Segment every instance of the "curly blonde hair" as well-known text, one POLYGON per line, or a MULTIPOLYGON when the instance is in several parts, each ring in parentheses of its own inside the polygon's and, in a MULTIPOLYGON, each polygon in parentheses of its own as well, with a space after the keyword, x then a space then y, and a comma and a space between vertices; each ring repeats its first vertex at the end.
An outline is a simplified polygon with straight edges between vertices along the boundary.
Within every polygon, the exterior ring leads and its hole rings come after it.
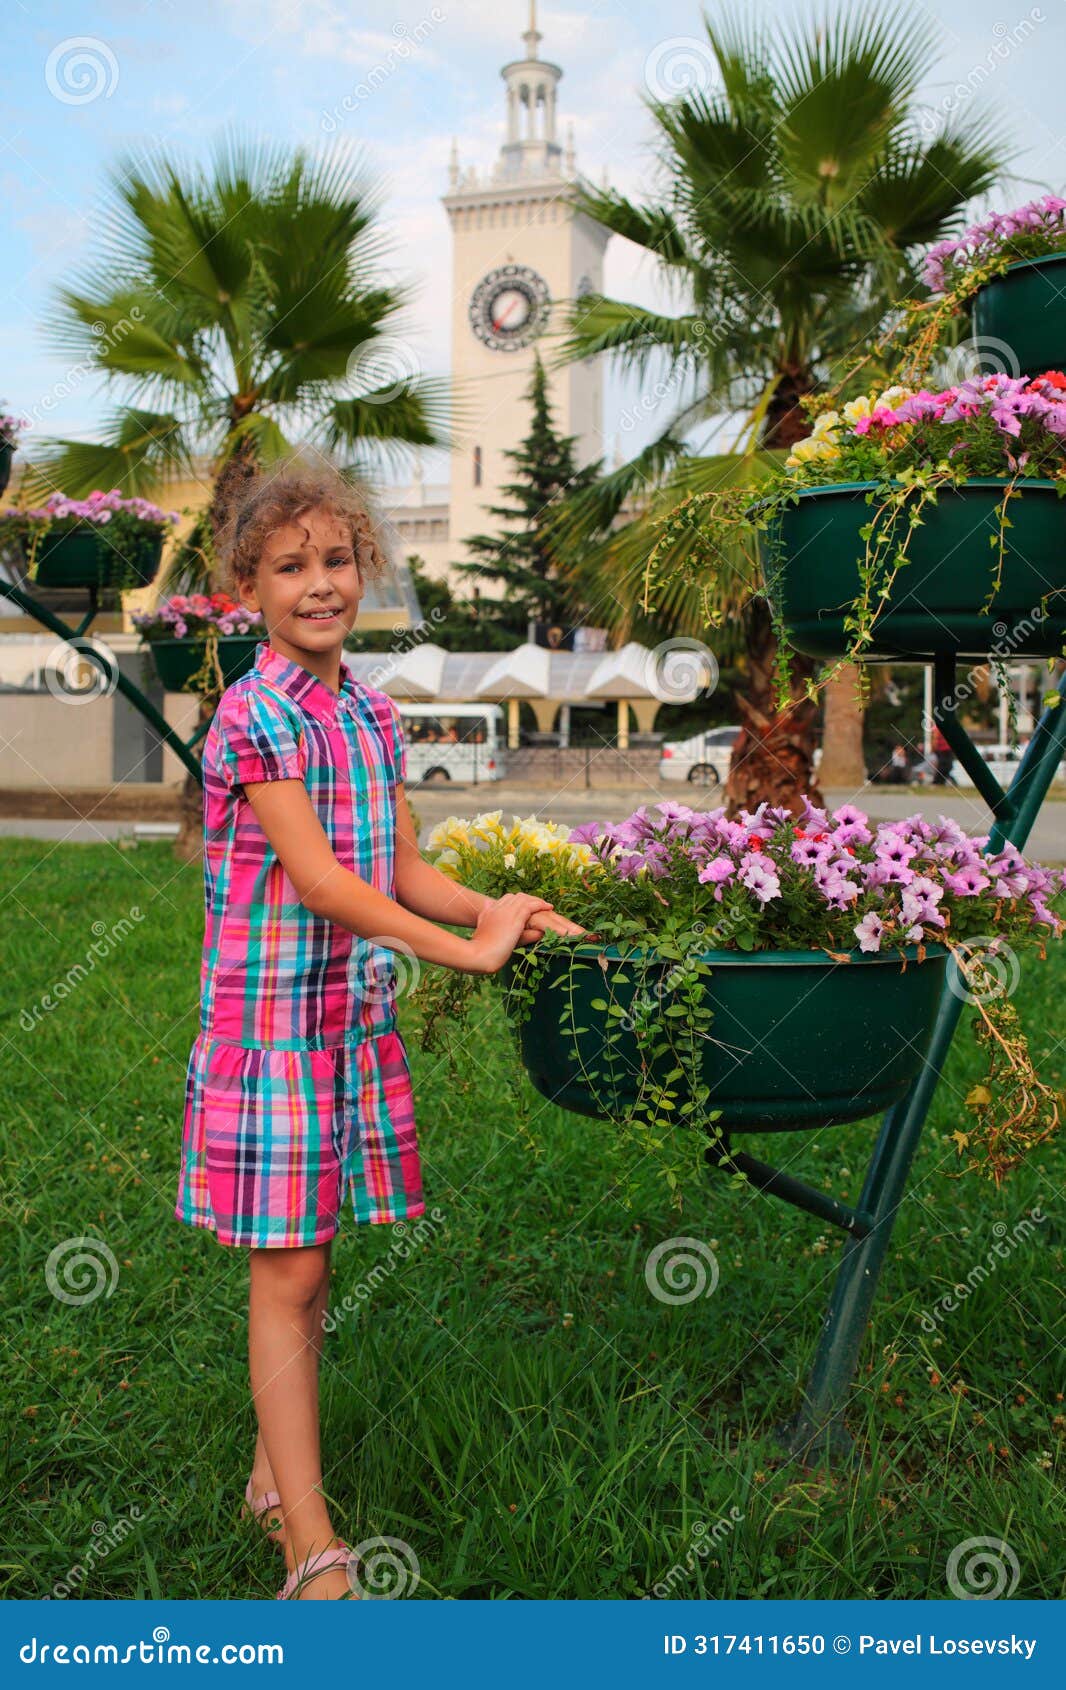
POLYGON ((360 575, 363 580, 382 575, 388 567, 388 559, 377 542, 370 513, 358 490, 330 466, 311 467, 299 460, 291 460, 255 475, 235 497, 217 541, 217 552, 224 566, 226 590, 234 593, 241 582, 253 580, 268 535, 315 508, 339 520, 349 532, 360 575))

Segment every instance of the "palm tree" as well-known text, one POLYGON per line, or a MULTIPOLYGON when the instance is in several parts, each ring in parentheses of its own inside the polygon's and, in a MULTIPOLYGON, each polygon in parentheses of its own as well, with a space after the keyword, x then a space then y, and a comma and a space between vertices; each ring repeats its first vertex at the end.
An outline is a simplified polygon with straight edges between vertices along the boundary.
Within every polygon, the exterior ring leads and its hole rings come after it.
MULTIPOLYGON (((936 26, 909 5, 841 2, 833 14, 792 24, 724 8, 719 23, 704 18, 714 85, 671 100, 648 100, 658 133, 661 193, 644 206, 617 192, 583 187, 577 209, 651 253, 682 309, 675 315, 593 294, 573 302, 558 362, 604 354, 639 375, 666 367, 661 390, 685 394, 655 442, 588 493, 570 502, 564 518, 573 569, 619 632, 627 628, 657 517, 673 509, 686 492, 752 482, 808 431, 800 400, 839 375, 900 299, 917 288, 917 252, 961 225, 966 202, 989 188, 1006 162, 1004 148, 987 122, 963 115, 927 129, 915 102, 916 88, 936 58, 936 26), (685 445, 689 430, 716 419, 737 426, 729 451, 694 456, 685 445)), ((797 659, 788 674, 791 702, 782 712, 774 704, 775 643, 765 600, 750 602, 738 568, 712 607, 719 617, 742 618, 748 657, 748 681, 727 792, 734 807, 764 798, 798 807, 798 795, 810 788, 817 710, 806 694, 815 665, 797 659)), ((684 578, 684 545, 673 546, 666 563, 682 571, 656 609, 677 632, 703 634, 707 622, 697 581, 684 578)), ((839 687, 834 713, 847 701, 839 687)))
POLYGON ((213 457, 212 499, 182 558, 182 580, 209 579, 213 544, 235 486, 248 474, 292 453, 293 438, 342 460, 350 473, 365 474, 374 460, 410 447, 444 444, 445 384, 419 376, 415 355, 396 334, 409 291, 380 272, 385 248, 376 224, 380 202, 358 157, 334 146, 321 156, 226 135, 207 170, 155 153, 119 165, 96 230, 98 254, 80 282, 60 290, 45 330, 58 351, 75 354, 121 391, 125 403, 112 414, 98 443, 54 439, 28 472, 31 491, 57 487, 77 497, 100 485, 145 494, 193 472, 194 454, 207 449, 213 457))

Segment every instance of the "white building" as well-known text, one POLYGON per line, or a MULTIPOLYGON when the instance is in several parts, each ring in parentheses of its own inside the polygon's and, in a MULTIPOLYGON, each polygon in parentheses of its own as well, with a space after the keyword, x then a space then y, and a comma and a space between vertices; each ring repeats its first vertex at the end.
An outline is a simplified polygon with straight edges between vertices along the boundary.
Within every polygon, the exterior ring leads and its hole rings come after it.
MULTIPOLYGON (((463 542, 474 533, 493 533, 499 525, 484 508, 500 502, 499 486, 512 478, 513 467, 502 454, 518 445, 531 426, 528 401, 535 343, 560 332, 566 302, 603 287, 603 254, 610 232, 573 209, 577 174, 572 137, 564 150, 558 139, 557 94, 562 68, 539 57, 535 5, 531 2, 524 56, 501 67, 505 96, 500 153, 489 171, 461 167, 454 143, 447 191, 442 202, 452 230, 452 385, 457 443, 448 484, 424 485, 418 471, 409 487, 389 489, 383 500, 407 553, 418 553, 435 576, 467 556, 463 542)), ((560 433, 576 436, 578 463, 587 464, 603 455, 601 360, 584 360, 548 374, 554 424, 560 433)))

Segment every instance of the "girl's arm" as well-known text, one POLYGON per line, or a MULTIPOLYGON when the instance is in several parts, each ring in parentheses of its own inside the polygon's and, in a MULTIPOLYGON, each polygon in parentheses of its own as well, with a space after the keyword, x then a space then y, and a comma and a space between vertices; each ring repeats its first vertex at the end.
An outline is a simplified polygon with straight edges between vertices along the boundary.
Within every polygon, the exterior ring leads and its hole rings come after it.
POLYGON ((413 819, 403 786, 396 788, 396 834, 395 883, 397 900, 408 909, 430 919, 456 925, 474 927, 482 910, 495 903, 494 899, 457 883, 425 859, 420 853, 413 819))
MULTIPOLYGON (((416 832, 404 789, 401 784, 397 788, 395 882, 397 900, 408 909, 433 920, 461 926, 476 926, 483 913, 495 905, 497 900, 462 885, 443 873, 420 854, 416 832)), ((586 930, 554 911, 550 904, 539 900, 539 908, 532 914, 520 938, 522 942, 535 941, 548 929, 575 937, 586 930)))
POLYGON ((451 933, 410 910, 343 867, 334 854, 302 779, 287 778, 242 784, 258 822, 304 906, 313 913, 385 948, 403 950, 427 961, 470 973, 494 973, 507 961, 534 912, 551 909, 544 900, 525 894, 509 894, 498 900, 489 900, 476 916, 476 931, 470 939, 451 933))

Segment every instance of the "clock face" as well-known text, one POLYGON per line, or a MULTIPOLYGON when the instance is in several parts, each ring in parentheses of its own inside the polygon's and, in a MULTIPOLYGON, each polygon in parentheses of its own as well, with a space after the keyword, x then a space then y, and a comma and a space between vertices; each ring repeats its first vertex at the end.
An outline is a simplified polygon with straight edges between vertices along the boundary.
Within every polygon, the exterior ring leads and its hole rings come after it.
POLYGON ((472 296, 469 313, 473 333, 491 350, 514 351, 529 345, 546 326, 550 304, 547 283, 530 267, 509 264, 492 271, 479 283, 472 296))

